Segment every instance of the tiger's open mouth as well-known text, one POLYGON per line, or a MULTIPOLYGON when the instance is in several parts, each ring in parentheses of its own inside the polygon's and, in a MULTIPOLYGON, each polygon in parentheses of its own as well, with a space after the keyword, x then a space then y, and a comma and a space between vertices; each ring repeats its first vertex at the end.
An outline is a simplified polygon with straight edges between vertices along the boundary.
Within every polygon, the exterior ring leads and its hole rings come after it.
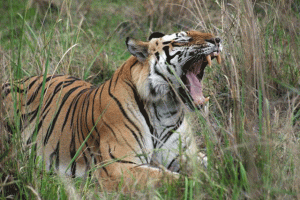
POLYGON ((203 55, 200 59, 192 60, 184 65, 189 67, 184 67, 186 70, 185 76, 182 79, 192 99, 191 99, 195 105, 197 107, 201 106, 209 100, 209 96, 205 98, 203 94, 202 79, 204 74, 204 70, 207 65, 212 66, 211 62, 215 57, 219 65, 220 63, 221 65, 221 58, 220 51, 218 50, 207 55, 203 55))

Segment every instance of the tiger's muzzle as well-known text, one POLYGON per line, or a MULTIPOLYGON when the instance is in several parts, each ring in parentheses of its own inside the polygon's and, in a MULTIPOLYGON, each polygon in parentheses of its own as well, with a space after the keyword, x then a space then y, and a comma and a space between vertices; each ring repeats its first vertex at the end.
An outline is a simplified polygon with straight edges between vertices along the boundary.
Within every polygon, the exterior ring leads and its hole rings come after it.
POLYGON ((190 95, 190 97, 186 96, 188 95, 180 93, 183 98, 185 103, 187 103, 190 108, 194 110, 194 105, 193 107, 192 103, 197 107, 199 107, 209 101, 209 97, 204 97, 203 92, 202 80, 204 73, 205 68, 207 65, 212 66, 212 60, 216 58, 218 64, 221 64, 221 52, 223 48, 221 43, 221 39, 219 38, 214 38, 205 41, 214 45, 209 52, 205 53, 200 53, 196 55, 189 61, 185 64, 183 68, 185 74, 181 77, 184 84, 190 95))

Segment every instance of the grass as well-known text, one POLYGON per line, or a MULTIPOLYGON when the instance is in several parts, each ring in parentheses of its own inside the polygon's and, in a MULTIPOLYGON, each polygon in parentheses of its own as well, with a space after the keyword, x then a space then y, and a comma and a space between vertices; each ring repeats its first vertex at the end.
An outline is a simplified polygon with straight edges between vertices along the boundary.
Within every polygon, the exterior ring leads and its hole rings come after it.
MULTIPOLYGON (((0 38, 1 64, 0 82, 38 74, 51 73, 70 74, 98 85, 110 77, 114 70, 129 57, 124 41, 128 35, 145 41, 151 30, 169 33, 181 30, 195 29, 214 33, 223 39, 224 48, 222 64, 207 68, 204 80, 204 94, 211 97, 209 105, 191 116, 191 123, 198 140, 199 148, 209 156, 207 170, 200 169, 194 161, 194 170, 186 172, 188 176, 171 185, 164 185, 160 188, 152 188, 132 194, 110 193, 101 190, 94 179, 89 180, 63 178, 45 170, 38 160, 34 161, 26 150, 20 146, 20 134, 17 129, 11 139, 13 146, 9 146, 1 137, 0 143, 0 198, 9 197, 19 199, 92 199, 96 198, 109 199, 238 199, 246 198, 257 199, 300 199, 300 162, 299 144, 300 122, 300 23, 300 3, 296 1, 283 1, 217 0, 212 3, 202 0, 173 0, 163 1, 159 0, 147 1, 87 1, 81 2, 65 0, 58 3, 59 11, 36 8, 34 3, 31 7, 26 0, 18 1, 0 1, 0 38)), ((1 123, 2 137, 6 137, 1 123)))

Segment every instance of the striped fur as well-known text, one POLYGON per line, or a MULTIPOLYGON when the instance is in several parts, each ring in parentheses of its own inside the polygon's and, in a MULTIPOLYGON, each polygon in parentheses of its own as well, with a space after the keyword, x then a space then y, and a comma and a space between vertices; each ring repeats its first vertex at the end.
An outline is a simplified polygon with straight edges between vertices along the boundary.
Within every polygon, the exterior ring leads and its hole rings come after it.
MULTIPOLYGON (((192 154, 196 152, 195 143, 187 134, 189 130, 185 115, 187 110, 184 104, 194 109, 195 95, 191 95, 193 78, 189 79, 187 74, 195 70, 200 83, 207 63, 205 56, 222 50, 221 44, 215 40, 212 34, 191 31, 165 35, 157 32, 151 35, 148 42, 143 42, 128 38, 126 42, 128 49, 132 55, 121 67, 117 69, 112 78, 98 87, 74 77, 57 75, 47 76, 44 80, 43 76, 35 76, 12 84, 8 83, 2 85, 7 121, 13 118, 14 106, 13 99, 17 100, 17 112, 21 117, 20 127, 24 144, 28 145, 35 141, 33 145, 38 155, 42 155, 48 169, 53 168, 60 173, 65 173, 72 176, 85 176, 93 166, 97 166, 95 173, 100 182, 108 189, 116 188, 122 175, 129 180, 136 178, 142 184, 147 183, 147 177, 158 178, 164 177, 164 173, 151 165, 151 163, 159 163, 167 168, 166 173, 168 177, 176 177, 180 169, 179 156, 179 149, 185 149, 192 154), (81 145, 87 139, 79 155, 67 171, 67 167, 81 145), (44 92, 42 105, 40 107, 41 93, 44 92), (43 91, 43 79, 45 84, 43 91)), ((196 90, 202 92, 202 85, 196 90)))

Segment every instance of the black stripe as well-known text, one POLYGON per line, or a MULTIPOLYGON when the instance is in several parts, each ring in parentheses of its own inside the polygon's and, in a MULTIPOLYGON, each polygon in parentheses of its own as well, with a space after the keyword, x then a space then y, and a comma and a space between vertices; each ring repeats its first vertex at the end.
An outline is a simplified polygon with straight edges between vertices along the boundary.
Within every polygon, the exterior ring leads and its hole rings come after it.
MULTIPOLYGON (((93 89, 90 89, 89 93, 86 95, 82 106, 82 112, 80 113, 83 113, 85 103, 87 100, 86 111, 85 116, 81 115, 79 116, 81 116, 81 120, 80 120, 83 124, 83 119, 85 123, 85 127, 86 129, 88 134, 92 131, 90 130, 89 130, 87 121, 88 117, 88 115, 90 96, 93 91, 93 89)), ((88 151, 91 157, 92 155, 93 157, 93 153, 91 152, 90 145, 89 146, 87 141, 85 144, 88 151)), ((81 133, 83 141, 82 142, 85 140, 84 132, 83 130, 83 126, 81 126, 81 133)), ((93 141, 96 141, 93 134, 91 132, 90 137, 93 141)), ((88 163, 87 159, 86 158, 85 154, 84 153, 84 157, 87 163, 88 163)), ((94 130, 93 131, 94 133, 94 130)))
MULTIPOLYGON (((83 151, 82 154, 86 164, 86 167, 85 172, 87 172, 90 168, 90 163, 88 159, 87 158, 85 151, 83 151)), ((89 152, 90 154, 90 151, 89 152)))
POLYGON ((161 144, 162 143, 159 148, 161 148, 164 144, 173 134, 176 130, 176 128, 173 129, 169 131, 168 132, 168 133, 164 135, 164 137, 160 139, 161 144))
POLYGON ((100 103, 99 107, 101 107, 102 91, 103 92, 104 87, 107 82, 103 83, 99 96, 100 103))
MULTIPOLYGON (((33 142, 35 141, 32 141, 34 134, 36 133, 38 134, 41 127, 44 122, 44 120, 49 112, 49 109, 42 117, 42 118, 39 122, 38 127, 37 125, 37 130, 36 128, 28 139, 26 143, 27 143, 27 145, 32 143, 33 142)), ((35 110, 38 111, 38 110, 39 109, 35 110)))
POLYGON ((159 60, 159 52, 156 52, 155 55, 158 62, 159 60))
POLYGON ((24 91, 25 90, 21 89, 15 85, 13 87, 13 91, 19 93, 23 93, 24 91))
POLYGON ((115 80, 114 86, 114 90, 116 86, 119 78, 123 71, 124 67, 122 66, 119 71, 115 80))
MULTIPOLYGON (((19 129, 23 131, 24 129, 25 128, 26 128, 28 124, 30 124, 37 114, 38 110, 38 109, 35 110, 28 113, 22 114, 21 114, 19 126, 19 129), (32 114, 33 116, 29 121, 28 119, 32 114), (23 128, 23 121, 24 123, 25 121, 25 126, 23 128), (30 122, 28 123, 26 123, 26 122, 30 122)), ((20 113, 19 108, 17 111, 18 115, 20 113)))
POLYGON ((76 96, 76 98, 75 96, 70 104, 67 112, 66 115, 61 131, 63 132, 63 130, 65 126, 68 121, 68 118, 72 108, 73 104, 74 106, 74 108, 73 112, 70 126, 72 126, 73 122, 73 119, 77 102, 78 102, 79 97, 80 99, 80 94, 81 94, 85 91, 87 90, 82 91, 84 90, 81 90, 76 96), (75 105, 74 105, 75 100, 76 101, 75 105))
MULTIPOLYGON (((80 126, 80 131, 77 127, 77 134, 79 143, 82 143, 85 139, 85 134, 84 136, 85 131, 83 129, 84 123, 88 132, 86 133, 90 133, 90 131, 88 128, 87 120, 88 116, 88 111, 90 96, 94 89, 88 88, 81 91, 79 92, 82 94, 78 94, 79 97, 77 102, 76 103, 78 102, 80 97, 82 97, 83 92, 85 92, 89 90, 89 93, 85 95, 83 100, 83 104, 79 104, 81 105, 81 112, 80 112, 78 117, 77 118, 77 126, 80 126), (80 141, 80 132, 81 132, 82 141, 80 141), (84 113, 84 109, 86 109, 86 112, 84 116, 84 113), (85 107, 85 105, 87 101, 87 105, 85 107)), ((87 165, 86 170, 87 171, 89 170, 90 166, 90 164, 87 158, 85 151, 83 151, 82 154, 86 164, 87 165)), ((93 157, 93 153, 92 153, 89 145, 87 141, 85 144, 86 148, 88 151, 91 158, 93 157)), ((90 138, 95 141, 93 134, 90 134, 90 138)), ((76 110, 76 106, 75 104, 74 110, 76 110)))
POLYGON ((35 84, 38 79, 40 79, 39 75, 37 78, 36 76, 36 79, 32 81, 31 82, 28 87, 28 89, 29 91, 34 84, 35 84))
POLYGON ((103 119, 103 124, 108 127, 111 132, 114 136, 117 141, 118 141, 117 137, 115 133, 111 127, 112 126, 108 125, 103 119))
POLYGON ((104 166, 100 167, 105 171, 106 175, 110 177, 110 176, 107 170, 104 166))
POLYGON ((172 165, 177 159, 177 157, 173 159, 168 166, 167 169, 170 169, 172 165))
POLYGON ((171 64, 171 59, 172 59, 176 56, 182 54, 182 52, 180 51, 176 52, 173 56, 170 56, 169 51, 169 47, 167 46, 165 47, 163 47, 163 49, 166 55, 166 62, 169 64, 171 64))
MULTIPOLYGON (((143 102, 137 92, 136 88, 132 85, 127 82, 125 82, 132 90, 133 92, 135 101, 137 104, 140 112, 144 118, 149 129, 150 133, 150 134, 154 135, 156 134, 156 130, 153 127, 150 121, 149 116, 146 110, 145 111, 145 106, 143 102)), ((141 134, 140 136, 142 140, 143 142, 144 143, 145 143, 144 139, 141 134)), ((143 147, 139 144, 141 149, 143 152, 143 147)), ((151 137, 153 142, 154 144, 154 137, 151 137)), ((138 142, 139 143, 139 140, 138 142)))
POLYGON ((132 85, 127 82, 124 82, 132 89, 134 96, 134 98, 138 106, 140 112, 143 116, 146 122, 148 127, 149 127, 150 133, 152 133, 154 129, 150 121, 149 116, 147 113, 146 109, 145 111, 145 106, 143 102, 137 92, 136 88, 132 85))
POLYGON ((182 115, 182 116, 176 123, 173 129, 169 130, 168 133, 167 133, 162 137, 164 138, 160 138, 160 143, 161 143, 159 147, 157 148, 162 148, 162 147, 165 143, 173 134, 178 129, 181 124, 182 124, 184 115, 182 115))
MULTIPOLYGON (((97 124, 95 122, 94 110, 96 109, 94 107, 96 95, 98 91, 100 88, 99 86, 95 91, 94 98, 93 96, 92 111, 91 109, 92 115, 92 124, 96 133, 97 133, 99 140, 100 141, 100 134, 97 128, 97 124)), ((96 141, 98 147, 100 148, 100 142, 98 142, 98 140, 95 140, 95 143, 96 141)), ((99 121, 97 121, 98 124, 99 121)), ((98 116, 97 119, 98 120, 98 116)))
MULTIPOLYGON (((74 131, 72 131, 72 136, 70 146, 70 158, 73 159, 75 157, 76 151, 75 136, 74 131)), ((74 161, 71 165, 71 174, 73 178, 75 177, 76 173, 76 161, 74 161)))
POLYGON ((157 68, 155 66, 155 70, 154 73, 155 73, 163 78, 166 82, 170 82, 163 74, 159 72, 157 68))
POLYGON ((121 160, 116 158, 111 152, 110 145, 109 148, 109 154, 112 159, 114 159, 115 162, 123 163, 130 164, 137 164, 131 161, 121 160))
POLYGON ((15 83, 24 83, 28 81, 31 77, 27 77, 29 78, 25 78, 18 81, 15 83))
POLYGON ((54 166, 52 166, 53 164, 53 158, 55 155, 55 167, 57 171, 59 168, 59 151, 60 141, 58 140, 55 150, 51 153, 49 158, 50 162, 49 170, 50 169, 54 166))
POLYGON ((68 76, 68 78, 73 79, 79 81, 77 80, 81 81, 82 81, 82 80, 76 77, 72 76, 68 76))
POLYGON ((39 106, 36 108, 37 109, 32 112, 32 116, 30 120, 29 119, 29 123, 30 123, 35 119, 37 115, 39 110, 39 106))
MULTIPOLYGON (((146 161, 148 162, 147 156, 145 155, 147 155, 145 151, 144 152, 144 147, 140 141, 138 137, 132 129, 130 129, 126 123, 125 126, 127 128, 128 128, 134 137, 136 141, 137 141, 141 151, 142 151, 142 153, 146 161)), ((141 138, 143 142, 144 144, 144 138, 141 138)), ((135 155, 138 155, 135 151, 133 151, 137 154, 135 155)), ((140 155, 139 158, 141 161, 140 155)))
MULTIPOLYGON (((72 102, 71 102, 67 111, 66 116, 64 122, 62 126, 61 132, 63 132, 65 126, 68 121, 69 115, 71 111, 72 107, 74 103, 77 99, 75 98, 73 98, 72 102)), ((74 109, 73 112, 73 114, 72 117, 70 125, 71 123, 72 125, 72 121, 74 116, 74 109)))
MULTIPOLYGON (((88 117, 88 112, 90 103, 89 103, 91 92, 93 92, 93 90, 90 90, 85 96, 85 98, 83 102, 81 111, 82 115, 79 116, 81 116, 81 120, 80 120, 83 124, 84 122, 85 127, 87 131, 88 134, 89 132, 90 134, 91 130, 89 130, 87 121, 88 117), (86 110, 85 115, 84 117, 83 114, 84 109, 86 110), (85 106, 86 103, 86 108, 85 106)), ((85 140, 83 128, 83 126, 81 126, 82 137, 84 141, 85 140)), ((90 136, 91 139, 94 139, 94 137, 92 133, 90 136)), ((87 142, 86 145, 88 148, 87 142)))
POLYGON ((70 85, 74 83, 74 81, 68 81, 64 82, 61 82, 56 85, 54 90, 50 98, 47 99, 45 107, 43 108, 43 112, 49 107, 52 102, 53 99, 56 94, 61 91, 61 89, 70 85), (64 85, 61 88, 61 86, 63 83, 64 85))
POLYGON ((156 105, 153 103, 152 105, 154 109, 154 111, 155 117, 159 120, 157 121, 161 121, 161 117, 158 113, 156 105))
MULTIPOLYGON (((34 101, 40 90, 43 85, 43 82, 41 83, 40 84, 33 94, 30 98, 28 102, 26 103, 27 107, 29 105, 34 101)), ((46 79, 45 86, 46 84, 52 77, 53 76, 51 76, 50 76, 47 78, 46 79)), ((46 90, 47 92, 47 88, 45 88, 44 92, 44 94, 46 90)))
POLYGON ((133 130, 131 129, 130 128, 126 123, 125 126, 125 127, 130 130, 130 131, 134 137, 136 141, 137 141, 139 145, 141 150, 143 150, 143 146, 141 142, 140 141, 140 140, 133 130))
POLYGON ((171 69, 170 66, 173 66, 173 67, 176 72, 176 67, 174 67, 174 65, 170 64, 168 65, 167 66, 167 70, 169 74, 173 75, 174 74, 171 69))
POLYGON ((141 135, 141 131, 139 129, 135 124, 128 116, 119 100, 111 93, 111 85, 113 77, 110 81, 108 92, 109 94, 112 98, 117 104, 123 115, 130 123, 136 130, 138 130, 140 137, 141 135))
POLYGON ((50 122, 50 127, 48 129, 44 139, 44 145, 46 145, 52 133, 55 126, 57 120, 62 108, 70 95, 76 90, 82 86, 77 86, 77 87, 70 89, 64 96, 61 103, 60 102, 60 106, 52 122, 51 124, 50 122))
MULTIPOLYGON (((131 150, 136 154, 134 155, 138 155, 138 154, 135 149, 130 145, 132 144, 129 144, 129 143, 125 137, 121 134, 122 137, 126 144, 127 145, 129 146, 131 150)), ((145 155, 146 155, 143 151, 143 154, 147 163, 148 163, 148 158, 147 160, 145 155)), ((142 160, 139 155, 138 157, 141 162, 142 164, 143 162, 142 160)))
MULTIPOLYGON (((138 60, 137 60, 131 65, 130 70, 131 70, 133 66, 137 64, 138 62, 138 60)), ((124 64, 125 64, 125 63, 124 62, 124 64)))
MULTIPOLYGON (((77 94, 76 95, 73 99, 72 102, 72 104, 74 104, 73 112, 72 115, 70 127, 73 127, 74 118, 77 107, 79 101, 82 96, 82 94, 86 92, 88 89, 89 88, 84 88, 86 89, 83 89, 77 94), (74 103, 75 101, 75 105, 74 103)), ((77 114, 77 122, 79 117, 80 116, 78 112, 77 114)), ((81 105, 78 106, 82 107, 81 105)))
MULTIPOLYGON (((85 139, 84 135, 84 131, 82 130, 83 126, 83 121, 86 116, 83 116, 83 110, 85 106, 84 105, 86 100, 85 96, 81 95, 84 93, 89 90, 86 88, 82 90, 77 94, 77 98, 76 104, 73 111, 75 111, 77 106, 78 105, 79 105, 78 112, 76 113, 77 115, 77 121, 75 125, 76 127, 75 131, 74 129, 73 129, 77 134, 74 134, 74 137, 76 141, 76 135, 77 135, 77 139, 80 145, 82 144, 85 139), (77 104, 83 96, 84 100, 83 98, 83 103, 80 104, 77 104), (80 139, 80 134, 82 138, 82 140, 80 140, 80 139)), ((82 151, 82 155, 83 155, 85 161, 87 161, 87 159, 84 151, 82 151)), ((87 141, 84 145, 88 148, 87 141)), ((75 152, 79 150, 75 148, 75 152)), ((74 175, 76 175, 75 172, 74 175)), ((74 112, 73 115, 74 117, 74 112)), ((76 172, 76 167, 75 170, 76 172)))

